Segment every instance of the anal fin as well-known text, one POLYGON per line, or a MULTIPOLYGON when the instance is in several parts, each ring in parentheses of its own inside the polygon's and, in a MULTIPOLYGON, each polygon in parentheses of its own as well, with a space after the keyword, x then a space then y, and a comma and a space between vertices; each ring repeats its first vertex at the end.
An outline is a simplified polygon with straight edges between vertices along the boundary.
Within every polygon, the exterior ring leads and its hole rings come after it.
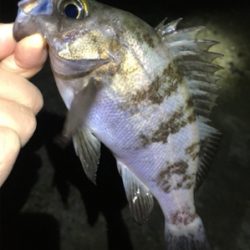
POLYGON ((148 188, 131 172, 127 166, 120 161, 118 159, 117 164, 118 168, 123 181, 124 186, 131 213, 136 222, 141 223, 145 222, 148 218, 153 208, 154 202, 153 197, 148 188))

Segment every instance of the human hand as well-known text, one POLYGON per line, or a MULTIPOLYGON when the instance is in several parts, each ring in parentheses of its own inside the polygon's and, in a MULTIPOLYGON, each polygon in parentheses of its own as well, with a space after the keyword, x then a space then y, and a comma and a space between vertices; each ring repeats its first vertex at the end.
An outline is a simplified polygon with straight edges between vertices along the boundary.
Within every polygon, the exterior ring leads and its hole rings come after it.
POLYGON ((0 186, 3 184, 10 172, 21 147, 25 145, 32 135, 36 127, 36 120, 35 115, 41 110, 43 103, 43 99, 39 90, 30 82, 26 79, 31 77, 40 70, 47 57, 47 53, 44 40, 39 34, 36 34, 26 38, 17 43, 15 41, 12 35, 13 24, 0 24, 0 186))

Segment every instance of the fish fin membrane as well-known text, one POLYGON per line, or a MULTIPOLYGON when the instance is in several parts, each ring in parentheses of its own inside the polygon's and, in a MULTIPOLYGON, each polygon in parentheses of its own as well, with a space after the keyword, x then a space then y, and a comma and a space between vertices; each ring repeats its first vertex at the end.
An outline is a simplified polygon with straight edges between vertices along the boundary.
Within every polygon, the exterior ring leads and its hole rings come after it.
POLYGON ((100 142, 91 132, 88 128, 86 128, 79 130, 73 137, 73 142, 76 153, 80 160, 83 167, 85 173, 90 180, 95 184, 96 184, 96 175, 100 158, 101 143, 100 142))
POLYGON ((208 117, 215 104, 216 97, 217 97, 216 93, 218 88, 216 82, 218 81, 219 77, 214 74, 222 68, 213 61, 223 55, 208 50, 219 42, 208 40, 200 40, 196 38, 199 32, 205 28, 203 26, 179 29, 178 28, 178 24, 180 23, 181 19, 168 23, 162 22, 156 27, 156 32, 161 36, 162 40, 167 46, 172 56, 173 63, 177 66, 179 73, 183 75, 183 79, 189 88, 190 94, 192 97, 194 108, 197 115, 208 117))
POLYGON ((194 110, 197 116, 199 127, 201 140, 200 161, 200 165, 197 172, 196 185, 196 189, 200 186, 205 177, 214 154, 215 154, 220 137, 220 133, 210 125, 209 116, 216 102, 218 87, 217 83, 220 78, 215 74, 218 70, 222 69, 219 65, 215 64, 214 60, 224 55, 209 51, 210 48, 218 43, 218 42, 210 40, 201 40, 197 39, 198 33, 204 29, 204 26, 178 29, 178 24, 180 23, 181 19, 167 23, 165 21, 161 22, 156 28, 156 32, 161 36, 162 40, 166 45, 172 55, 172 59, 180 74, 182 74, 184 83, 187 84, 190 95, 192 99, 194 110))
POLYGON ((153 196, 152 195, 147 187, 136 177, 134 173, 132 173, 126 165, 121 162, 122 161, 117 160, 117 163, 118 169, 122 178, 125 191, 131 213, 134 219, 137 223, 144 223, 148 218, 153 208, 154 202, 153 196))
POLYGON ((196 176, 196 190, 200 187, 203 182, 203 181, 207 175, 209 168, 216 152, 221 139, 221 133, 216 129, 209 125, 210 120, 202 116, 198 116, 198 124, 200 136, 200 158, 199 167, 196 176))
POLYGON ((171 227, 169 228, 166 223, 165 229, 165 232, 166 250, 211 250, 210 246, 206 237, 203 225, 199 217, 198 220, 198 224, 196 220, 196 226, 188 225, 183 225, 179 228, 175 228, 173 231, 171 227))
POLYGON ((91 105, 92 105, 95 100, 97 92, 97 88, 95 80, 91 78, 87 86, 80 91, 76 94, 73 100, 70 108, 67 114, 66 119, 63 130, 62 135, 66 141, 71 139, 72 136, 82 127, 85 122, 87 116, 91 105))

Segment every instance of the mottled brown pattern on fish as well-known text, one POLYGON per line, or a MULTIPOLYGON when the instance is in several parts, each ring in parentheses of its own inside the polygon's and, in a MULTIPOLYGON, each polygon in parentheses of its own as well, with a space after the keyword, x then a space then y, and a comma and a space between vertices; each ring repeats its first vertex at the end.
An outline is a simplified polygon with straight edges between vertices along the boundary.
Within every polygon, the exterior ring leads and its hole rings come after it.
POLYGON ((190 212, 188 208, 186 210, 185 208, 181 211, 177 211, 173 214, 170 217, 170 222, 175 225, 187 225, 191 223, 198 217, 197 214, 193 213, 190 212))
POLYGON ((109 76, 110 78, 114 76, 117 72, 117 65, 110 63, 106 66, 104 66, 95 71, 95 73, 94 78, 98 81, 102 81, 103 77, 105 76, 109 76))
MULTIPOLYGON (((142 133, 140 136, 141 143, 144 147, 152 143, 160 142, 165 143, 167 143, 169 135, 178 133, 181 129, 182 128, 196 120, 196 116, 195 116, 194 112, 189 113, 189 114, 186 118, 185 110, 179 110, 181 111, 177 111, 166 121, 162 121, 156 129, 150 135, 146 135, 142 133)), ((188 109, 186 109, 187 111, 188 113, 188 109)))
MULTIPOLYGON (((183 116, 183 112, 182 111, 180 112, 175 112, 167 122, 165 121, 163 121, 150 137, 150 140, 147 140, 151 143, 156 142, 161 142, 166 143, 169 135, 172 134, 177 133, 180 129, 182 126, 181 120, 183 116)), ((143 146, 144 145, 146 145, 144 140, 143 146)))
POLYGON ((182 78, 181 74, 178 73, 174 65, 170 63, 161 73, 161 74, 155 77, 155 78, 148 87, 140 90, 130 96, 125 108, 133 109, 133 110, 138 107, 141 103, 146 102, 150 102, 154 104, 161 104, 164 100, 166 97, 170 96, 177 91, 178 87, 182 82, 182 78))
POLYGON ((165 192, 168 193, 174 190, 181 189, 189 189, 193 186, 194 182, 194 176, 196 175, 191 175, 187 173, 188 165, 185 161, 180 161, 175 163, 171 164, 168 163, 161 171, 157 176, 156 178, 156 182, 159 187, 165 192), (175 175, 179 176, 173 180, 173 176, 175 175))
POLYGON ((185 153, 190 156, 192 160, 194 160, 199 157, 202 157, 202 154, 204 154, 208 157, 206 158, 208 161, 211 151, 213 151, 213 148, 207 148, 207 145, 211 144, 209 142, 210 138, 209 137, 204 139, 199 142, 195 142, 185 149, 185 153))
POLYGON ((153 32, 152 28, 148 26, 147 29, 144 25, 144 29, 141 29, 140 24, 140 23, 132 21, 131 19, 126 19, 126 27, 129 31, 133 32, 132 33, 135 37, 137 42, 141 44, 146 44, 152 49, 154 49, 157 44, 159 44, 160 41, 161 43, 161 39, 157 36, 152 36, 152 32, 153 32))
POLYGON ((186 162, 182 161, 175 163, 171 165, 167 165, 167 168, 160 173, 160 177, 163 177, 170 174, 183 174, 181 175, 185 174, 186 171, 188 167, 188 164, 186 162))
POLYGON ((144 41, 148 44, 149 47, 154 48, 156 44, 156 43, 153 38, 149 33, 144 33, 143 36, 144 41))
POLYGON ((116 52, 120 51, 121 47, 121 45, 118 40, 119 39, 112 39, 109 44, 109 51, 112 53, 118 53, 116 52))
POLYGON ((153 88, 154 86, 155 91, 150 92, 150 88, 149 91, 148 98, 152 103, 159 104, 167 97, 171 95, 172 93, 176 92, 178 86, 182 81, 181 75, 174 69, 174 65, 170 63, 163 71, 161 75, 156 77, 156 79, 151 83, 150 87, 153 88))
POLYGON ((200 152, 200 144, 199 142, 195 142, 189 146, 185 149, 185 153, 190 156, 192 160, 194 160, 199 156, 200 152))

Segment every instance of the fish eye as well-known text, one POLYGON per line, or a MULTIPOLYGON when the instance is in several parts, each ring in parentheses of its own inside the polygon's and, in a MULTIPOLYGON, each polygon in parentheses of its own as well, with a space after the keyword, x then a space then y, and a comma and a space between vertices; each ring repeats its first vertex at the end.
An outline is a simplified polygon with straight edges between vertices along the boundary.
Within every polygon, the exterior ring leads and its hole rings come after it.
POLYGON ((65 15, 70 18, 77 19, 79 18, 81 9, 77 5, 72 3, 68 3, 68 4, 64 6, 64 10, 63 10, 65 15))
POLYGON ((59 11, 64 15, 69 18, 76 19, 80 19, 86 17, 88 14, 88 7, 86 1, 87 0, 65 0, 59 2, 58 7, 59 11))

